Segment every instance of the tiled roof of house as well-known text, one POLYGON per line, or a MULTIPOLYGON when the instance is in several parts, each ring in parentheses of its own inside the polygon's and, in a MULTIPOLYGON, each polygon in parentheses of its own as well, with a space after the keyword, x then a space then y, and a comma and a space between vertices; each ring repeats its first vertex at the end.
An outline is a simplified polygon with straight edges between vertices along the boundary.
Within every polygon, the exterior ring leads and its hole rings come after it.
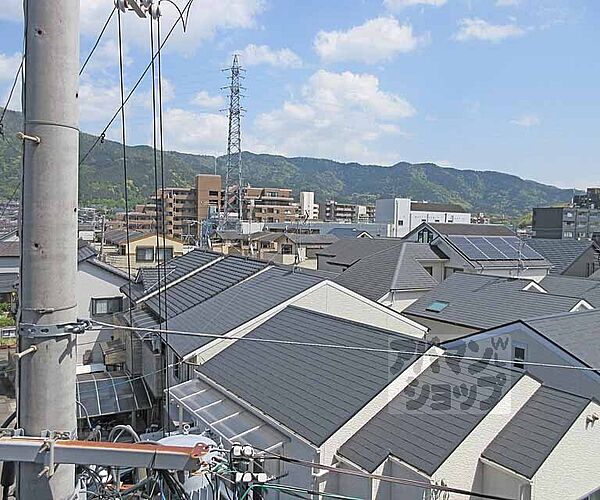
POLYGON ((429 318, 438 321, 479 329, 485 329, 519 320, 571 311, 582 300, 577 297, 560 296, 522 289, 532 281, 463 273, 455 273, 434 289, 426 293, 405 309, 403 313, 417 317, 429 318), (431 310, 434 303, 445 304, 440 311, 431 310))
POLYGON ((551 275, 553 276, 547 276, 539 283, 541 287, 549 293, 555 295, 561 295, 580 298, 585 300, 595 307, 600 307, 600 283, 596 281, 582 278, 563 276, 551 275))
POLYGON ((527 244, 539 253, 553 265, 550 274, 561 274, 567 270, 574 262, 592 247, 596 245, 590 241, 584 241, 569 239, 532 238, 527 240, 527 244))
POLYGON ((540 387, 483 452, 482 456, 525 477, 531 479, 552 452, 581 413, 591 401, 585 398, 547 387, 540 387))
MULTIPOLYGON (((328 349, 313 347, 238 341, 218 354, 200 367, 199 371, 216 383, 317 446, 321 444, 391 382, 389 356, 386 352, 328 349)), ((312 342, 388 349, 392 340, 398 350, 411 353, 401 355, 402 368, 398 368, 398 374, 428 349, 428 344, 413 337, 295 307, 288 307, 246 335, 250 339, 275 339, 299 342, 312 342)))
POLYGON ((524 374, 485 362, 463 360, 456 362, 437 360, 342 446, 338 453, 371 473, 390 455, 429 475, 433 474, 524 374), (488 380, 491 385, 482 390, 479 380, 488 380))

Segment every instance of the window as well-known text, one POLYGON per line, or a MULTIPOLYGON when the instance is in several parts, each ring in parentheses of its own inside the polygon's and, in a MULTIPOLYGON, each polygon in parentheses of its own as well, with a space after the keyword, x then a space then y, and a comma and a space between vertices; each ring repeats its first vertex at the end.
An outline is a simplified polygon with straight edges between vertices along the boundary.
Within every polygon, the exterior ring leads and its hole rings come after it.
POLYGON ((432 277, 433 275, 433 267, 431 266, 423 266, 426 272, 427 271, 432 277))
POLYGON ((154 248, 152 247, 137 247, 136 250, 136 260, 140 262, 150 262, 154 261, 154 248))
POLYGON ((398 226, 403 226, 403 222, 405 221, 401 220, 398 220, 398 226))
POLYGON ((427 311, 436 312, 438 313, 443 311, 449 304, 448 302, 444 301, 437 300, 433 302, 426 308, 427 311))
POLYGON ((108 314, 112 314, 123 310, 123 297, 112 297, 110 298, 92 298, 92 314, 95 315, 108 314))
POLYGON ((164 262, 172 259, 173 257, 173 247, 166 247, 164 248, 161 247, 157 248, 157 254, 161 262, 164 262))
POLYGON ((526 361, 527 347, 525 344, 513 343, 513 362, 514 360, 513 366, 514 368, 523 369, 525 368, 524 361, 526 361))
POLYGON ((292 245, 290 244, 282 244, 281 247, 281 253, 285 255, 291 255, 293 252, 292 245))

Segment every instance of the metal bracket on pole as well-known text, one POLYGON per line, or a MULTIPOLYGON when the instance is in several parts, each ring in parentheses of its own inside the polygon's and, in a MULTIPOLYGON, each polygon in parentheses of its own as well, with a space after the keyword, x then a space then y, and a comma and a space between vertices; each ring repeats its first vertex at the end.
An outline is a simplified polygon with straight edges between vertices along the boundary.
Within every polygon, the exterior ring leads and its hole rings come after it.
POLYGON ((61 336, 69 334, 81 334, 92 327, 91 321, 87 320, 79 320, 75 323, 48 325, 27 324, 25 323, 19 325, 19 335, 23 337, 32 338, 45 338, 61 336))
POLYGON ((37 144, 41 144, 41 140, 39 137, 35 136, 27 135, 21 132, 18 132, 16 137, 22 141, 26 141, 25 140, 31 141, 37 144))

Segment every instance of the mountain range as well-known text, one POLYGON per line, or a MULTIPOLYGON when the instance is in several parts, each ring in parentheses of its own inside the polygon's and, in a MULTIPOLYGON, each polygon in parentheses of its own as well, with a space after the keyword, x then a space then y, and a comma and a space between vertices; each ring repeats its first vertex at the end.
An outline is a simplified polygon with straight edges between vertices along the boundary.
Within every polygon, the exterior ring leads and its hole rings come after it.
MULTIPOLYGON (((474 212, 482 212, 509 217, 517 217, 529 211, 532 207, 565 203, 570 200, 573 191, 494 171, 463 170, 438 166, 432 163, 414 164, 403 162, 388 166, 342 163, 330 160, 305 157, 291 157, 243 152, 244 181, 254 186, 291 187, 296 195, 300 190, 314 191, 317 202, 332 199, 345 202, 374 203, 377 198, 399 196, 434 202, 455 202, 474 212)), ((121 143, 107 140, 98 143, 82 164, 79 171, 80 201, 82 205, 97 205, 109 208, 123 208, 123 152, 121 143)), ((0 138, 0 171, 3 181, 0 185, 0 199, 8 199, 20 180, 21 146, 15 134, 22 129, 22 114, 8 110, 4 120, 4 138, 0 138)), ((126 146, 130 204, 145 201, 154 190, 154 155, 150 146, 126 146)), ((165 183, 173 187, 191 185, 195 175, 199 173, 215 173, 215 157, 206 155, 197 155, 169 151, 164 153, 165 183)), ((84 155, 98 137, 85 133, 80 133, 80 156, 84 155)), ((217 173, 224 173, 226 157, 216 158, 217 173)))

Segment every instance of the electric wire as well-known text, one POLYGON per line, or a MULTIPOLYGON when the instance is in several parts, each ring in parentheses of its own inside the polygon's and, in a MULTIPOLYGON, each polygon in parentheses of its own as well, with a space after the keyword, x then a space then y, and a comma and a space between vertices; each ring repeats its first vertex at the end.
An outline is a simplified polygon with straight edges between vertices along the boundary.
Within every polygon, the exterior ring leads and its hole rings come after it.
MULTIPOLYGON (((429 352, 424 353, 417 351, 405 351, 393 349, 369 347, 355 345, 333 344, 264 338, 256 338, 244 336, 238 337, 229 337, 215 333, 205 333, 176 330, 157 329, 141 327, 133 327, 122 325, 117 325, 96 320, 90 320, 95 324, 105 327, 136 331, 169 333, 176 335, 186 335, 192 337, 199 337, 212 338, 234 343, 239 341, 304 347, 381 353, 394 354, 415 355, 419 354, 432 357, 503 364, 514 364, 553 368, 568 369, 586 371, 600 371, 600 367, 578 366, 559 364, 507 359, 484 358, 451 354, 444 352, 439 353, 429 352)), ((422 340, 415 337, 415 341, 422 340)), ((185 362, 190 365, 195 364, 185 362)))
POLYGON ((109 15, 98 36, 90 52, 84 62, 79 72, 79 76, 82 75, 88 63, 93 55, 99 44, 112 18, 114 14, 115 10, 117 10, 116 6, 114 6, 109 15))
MULTIPOLYGON (((21 73, 24 73, 23 69, 25 58, 25 51, 22 57, 10 90, 8 96, 6 103, 4 107, 0 116, 0 133, 4 138, 3 127, 3 121, 10 103, 21 73)), ((24 97, 21 98, 24 99, 24 97)))
MULTIPOLYGON (((148 72, 151 68, 152 61, 150 61, 147 65, 142 73, 127 95, 122 104, 115 112, 105 127, 82 158, 80 159, 79 164, 80 166, 86 160, 93 150, 100 142, 112 124, 119 115, 121 108, 125 106, 139 86, 148 72)), ((152 60, 156 59, 158 54, 160 54, 163 48, 179 23, 179 17, 171 27, 162 43, 157 47, 157 54, 152 57, 152 60)), ((195 0, 188 0, 182 12, 188 11, 195 0)))
MULTIPOLYGON (((125 213, 126 238, 127 250, 127 256, 128 289, 129 295, 131 298, 131 277, 132 279, 131 270, 130 239, 129 210, 128 187, 127 152, 126 139, 125 97, 124 78, 123 45, 121 11, 117 8, 118 30, 119 62, 120 90, 121 104, 120 110, 121 114, 122 132, 122 143, 123 165, 125 213)), ((132 322, 132 311, 129 307, 129 315, 130 325, 132 322)), ((129 336, 133 341, 133 332, 129 336)), ((132 367, 133 365, 133 348, 132 350, 132 367)))

